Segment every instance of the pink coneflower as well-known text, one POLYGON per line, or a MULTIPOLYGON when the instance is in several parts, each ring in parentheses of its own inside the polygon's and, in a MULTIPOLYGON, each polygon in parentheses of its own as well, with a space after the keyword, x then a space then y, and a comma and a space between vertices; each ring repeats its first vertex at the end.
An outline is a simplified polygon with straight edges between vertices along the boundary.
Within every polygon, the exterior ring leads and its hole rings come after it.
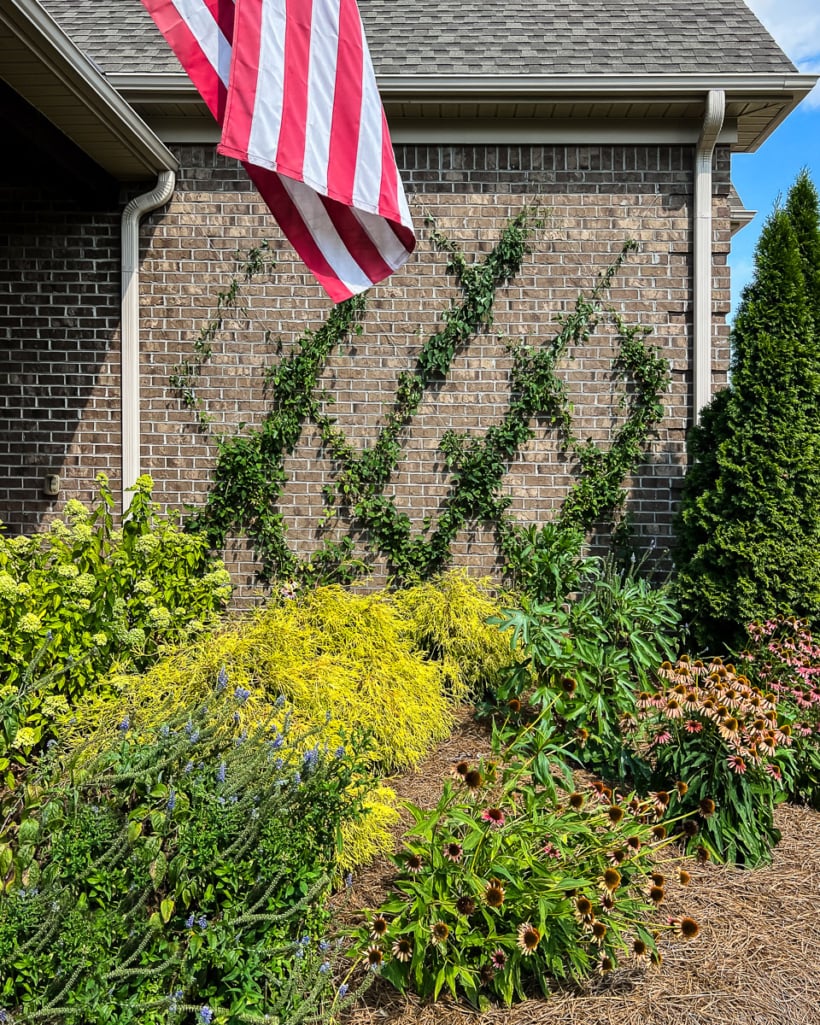
POLYGON ((443 850, 444 857, 455 864, 461 861, 463 857, 463 846, 459 843, 453 841, 445 844, 443 850))
POLYGON ((437 921, 431 928, 431 941, 433 945, 437 945, 445 943, 449 937, 450 931, 449 927, 444 921, 437 921))
POLYGON ((603 922, 597 921, 592 923, 591 931, 592 935, 592 942, 598 944, 602 944, 608 932, 608 926, 603 922))
POLYGON ((727 759, 727 763, 732 770, 734 772, 738 774, 744 774, 747 770, 746 762, 739 755, 730 755, 727 759))
POLYGON ((776 781, 781 781, 782 775, 780 768, 772 763, 768 763, 764 766, 764 770, 776 781))
POLYGON ((711 817, 716 811, 715 801, 708 797, 702 799, 699 803, 699 813, 702 817, 707 818, 711 817))
POLYGON ((583 924, 590 924, 594 919, 593 905, 587 896, 582 895, 576 898, 574 913, 576 920, 583 924))
POLYGON ((560 851, 555 845, 548 841, 547 841, 542 848, 542 852, 548 857, 556 859, 560 859, 561 855, 560 851))
POLYGON ((422 858, 417 853, 408 853, 405 857, 405 865, 408 871, 413 874, 416 874, 420 872, 423 866, 422 858))
POLYGON ((450 775, 455 779, 462 782, 470 768, 468 762, 461 760, 450 767, 450 775))
POLYGON ((372 945, 366 950, 366 960, 368 970, 376 971, 381 965, 383 961, 383 952, 378 946, 372 945))
POLYGON ((370 937, 375 940, 381 939, 387 933, 388 927, 387 919, 381 915, 376 915, 372 921, 370 931, 370 937))
POLYGON ((481 815, 481 819, 489 823, 494 828, 500 829, 505 823, 505 816, 502 809, 495 807, 491 807, 482 811, 481 815))
POLYGON ((673 930, 676 934, 688 939, 693 939, 699 934, 700 928, 697 922, 689 917, 672 918, 670 917, 668 921, 673 930))
POLYGON ((519 926, 517 932, 517 945, 522 952, 523 956, 529 956, 536 950, 541 938, 541 932, 528 922, 519 926))
POLYGON ((485 891, 484 898, 488 906, 498 908, 503 905, 505 897, 505 890, 501 883, 498 879, 491 879, 485 891))
POLYGON ((662 730, 654 737, 650 744, 650 747, 664 746, 672 740, 672 736, 670 732, 666 730, 662 730))
POLYGON ((665 711, 668 718, 673 719, 681 718, 683 714, 683 710, 679 701, 675 698, 669 697, 666 702, 665 711))
POLYGON ((411 959, 413 951, 413 946, 411 941, 405 937, 400 937, 392 944, 392 951, 397 960, 401 962, 406 962, 411 959))
POLYGON ((456 901, 456 908, 458 912, 466 917, 468 917, 474 913, 476 909, 476 904, 473 898, 466 895, 461 895, 456 901))
POLYGON ((491 956, 491 964, 494 970, 499 971, 503 970, 506 964, 507 958, 507 954, 501 949, 499 948, 495 950, 491 956))

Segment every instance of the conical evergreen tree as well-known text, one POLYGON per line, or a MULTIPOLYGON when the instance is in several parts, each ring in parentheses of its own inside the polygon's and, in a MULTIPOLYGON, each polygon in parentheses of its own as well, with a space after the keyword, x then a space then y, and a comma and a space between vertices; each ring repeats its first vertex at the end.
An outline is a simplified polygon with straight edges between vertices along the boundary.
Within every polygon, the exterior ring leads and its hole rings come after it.
POLYGON ((755 279, 744 292, 733 333, 731 386, 717 395, 690 436, 689 451, 691 467, 686 477, 677 525, 679 543, 675 555, 680 602, 693 627, 698 644, 715 652, 741 644, 748 621, 782 612, 806 616, 820 623, 820 357, 814 341, 810 299, 807 295, 803 257, 793 223, 786 209, 777 209, 767 221, 757 247, 755 279))
POLYGON ((796 234, 811 312, 813 318, 816 334, 820 328, 820 201, 817 190, 805 168, 799 174, 787 197, 786 210, 796 234))

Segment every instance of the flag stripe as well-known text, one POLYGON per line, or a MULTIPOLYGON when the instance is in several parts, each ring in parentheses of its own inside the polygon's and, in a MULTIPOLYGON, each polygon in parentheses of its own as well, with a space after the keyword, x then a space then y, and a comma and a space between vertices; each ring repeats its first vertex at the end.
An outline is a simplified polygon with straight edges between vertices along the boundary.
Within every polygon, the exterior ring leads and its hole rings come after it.
POLYGON ((345 83, 345 90, 337 89, 334 100, 328 164, 328 178, 332 185, 331 196, 340 202, 352 204, 355 190, 356 166, 362 143, 361 132, 363 127, 361 114, 363 61, 361 24, 356 6, 345 0, 339 0, 339 38, 336 71, 337 80, 345 83))
MULTIPOLYGON (((220 28, 205 0, 144 0, 146 7, 215 118, 220 121, 225 108, 232 48, 230 38, 220 28)), ((220 15, 220 21, 233 23, 233 0, 221 0, 222 6, 231 11, 220 15)))
POLYGON ((278 143, 275 147, 277 170, 281 173, 302 180, 307 125, 308 89, 312 4, 293 0, 284 0, 287 8, 285 39, 284 72, 284 86, 282 104, 283 114, 278 143))
POLYGON ((218 152, 239 159, 302 259, 335 302, 364 290, 402 266, 416 246, 411 217, 396 165, 356 0, 142 0, 223 129, 218 152))
POLYGON ((235 33, 243 38, 242 46, 236 48, 231 65, 231 81, 220 147, 221 152, 241 160, 255 148, 253 137, 254 132, 272 133, 273 138, 277 137, 282 108, 274 103, 282 97, 281 76, 284 65, 284 17, 271 24, 266 20, 276 14, 276 8, 253 6, 237 7, 235 33), (270 54, 263 60, 263 46, 279 45, 279 52, 270 54), (230 126, 230 132, 225 130, 225 125, 230 126))
POLYGON ((333 111, 337 96, 336 88, 337 76, 335 69, 339 47, 339 9, 335 3, 325 4, 321 20, 314 17, 317 30, 311 33, 306 144, 303 180, 323 194, 327 194, 328 185, 333 111))

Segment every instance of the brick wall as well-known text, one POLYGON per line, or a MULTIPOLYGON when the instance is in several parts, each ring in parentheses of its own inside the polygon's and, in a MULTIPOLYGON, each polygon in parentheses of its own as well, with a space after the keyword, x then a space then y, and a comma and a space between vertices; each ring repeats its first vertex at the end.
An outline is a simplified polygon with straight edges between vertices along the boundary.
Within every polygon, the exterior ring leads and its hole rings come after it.
MULTIPOLYGON (((458 354, 446 385, 428 397, 407 433, 404 457, 389 487, 398 505, 417 521, 436 512, 448 488, 437 446, 447 428, 480 433, 503 416, 509 391, 506 339, 546 340, 556 331, 556 316, 572 307, 580 289, 589 289, 628 237, 641 245, 617 278, 610 299, 616 310, 653 328, 651 339, 671 361, 673 378, 665 418, 646 464, 637 471, 630 507, 643 537, 666 547, 684 460, 684 433, 690 417, 691 367, 692 146, 414 146, 396 147, 420 239, 418 252, 405 269, 371 293, 362 335, 328 361, 321 383, 337 398, 332 411, 351 442, 370 445, 393 398, 399 371, 412 368, 416 353, 458 291, 444 272, 446 258, 431 247, 423 221, 429 217, 473 258, 489 251, 508 220, 526 204, 538 204, 546 221, 518 278, 497 294, 495 323, 458 354)), ((146 220, 142 233, 142 351, 143 467, 156 481, 158 498, 174 508, 203 500, 215 455, 215 437, 259 422, 267 409, 262 373, 308 327, 319 326, 330 305, 321 291, 282 246, 266 210, 234 164, 207 147, 183 147, 178 152, 183 167, 172 202, 146 220), (199 394, 214 422, 205 434, 168 384, 174 366, 190 356, 194 337, 214 310, 218 291, 225 288, 236 267, 234 254, 269 237, 278 265, 270 276, 242 290, 248 314, 228 323, 218 338, 199 394)), ((93 300, 103 312, 97 335, 95 374, 77 388, 81 407, 64 453, 74 458, 73 445, 86 445, 77 476, 67 460, 71 487, 83 493, 97 469, 110 463, 107 426, 118 414, 116 311, 110 253, 93 300)), ((602 328, 563 369, 584 435, 605 441, 618 421, 611 332, 602 328)), ((540 521, 553 514, 572 476, 551 433, 543 429, 511 467, 506 481, 515 516, 540 521)), ((322 485, 332 471, 309 427, 286 466, 290 477, 281 504, 293 546, 306 553, 316 544, 322 485)), ((715 385, 724 383, 728 357, 728 216, 729 154, 721 148, 715 163, 715 385)), ((494 565, 492 539, 479 529, 458 540, 459 562, 486 570, 494 565)), ((233 555, 238 582, 252 588, 252 566, 240 544, 233 555)), ((17 313, 0 319, 10 344, 17 313)), ((35 396, 20 393, 19 412, 35 406, 35 396)), ((24 248, 27 236, 22 223, 11 243, 24 248)), ((93 357, 78 352, 78 363, 88 369, 93 357)))
POLYGON ((0 519, 13 531, 34 530, 70 496, 90 497, 94 475, 103 470, 119 478, 119 327, 120 311, 119 210, 88 212, 56 183, 50 187, 0 186, 0 479, 0 519), (45 475, 59 473, 64 488, 58 498, 48 498, 42 493, 45 475))

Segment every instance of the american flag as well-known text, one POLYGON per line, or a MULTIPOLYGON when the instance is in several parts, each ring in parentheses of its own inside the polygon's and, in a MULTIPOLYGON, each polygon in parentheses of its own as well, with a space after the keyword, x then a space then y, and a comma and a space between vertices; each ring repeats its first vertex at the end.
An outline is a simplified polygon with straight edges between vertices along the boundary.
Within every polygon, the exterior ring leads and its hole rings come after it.
POLYGON ((386 278, 405 263, 416 245, 411 218, 398 172, 356 0, 142 0, 144 4, 221 127, 220 153, 239 159, 298 254, 335 303, 350 297, 386 278))

